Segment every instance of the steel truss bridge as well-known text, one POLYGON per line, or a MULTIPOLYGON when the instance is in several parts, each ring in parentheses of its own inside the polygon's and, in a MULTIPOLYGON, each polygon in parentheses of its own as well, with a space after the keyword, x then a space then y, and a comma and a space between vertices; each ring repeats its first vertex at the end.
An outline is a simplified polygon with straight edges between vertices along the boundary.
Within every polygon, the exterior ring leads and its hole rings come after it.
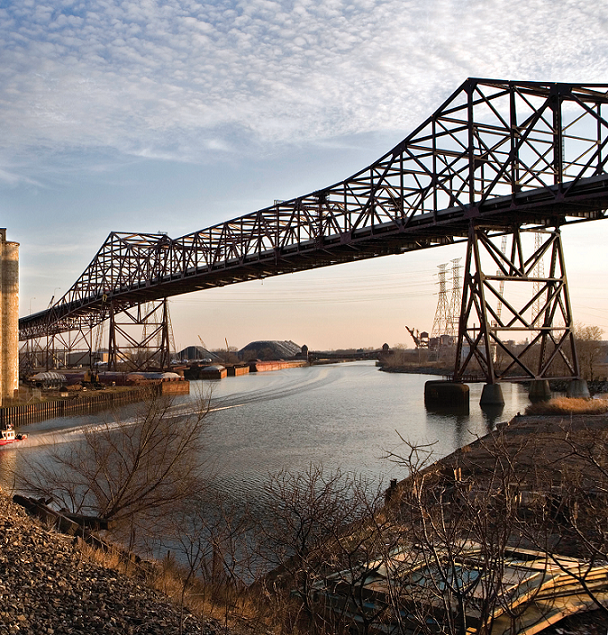
POLYGON ((491 384, 502 379, 530 379, 579 376, 560 232, 562 225, 605 218, 608 205, 608 120, 608 85, 468 79, 423 123, 379 160, 340 183, 175 239, 163 234, 111 233, 84 272, 65 295, 48 309, 20 319, 20 337, 29 353, 45 352, 48 364, 54 364, 54 349, 95 348, 95 329, 109 319, 110 367, 127 358, 136 366, 168 364, 168 316, 165 299, 178 294, 363 259, 418 250, 464 241, 468 244, 463 288, 455 378, 459 379, 474 366, 491 384), (519 306, 504 290, 514 284, 533 285, 533 291, 519 306), (528 333, 528 347, 515 353, 508 342, 517 334, 528 333), (143 325, 143 334, 136 340, 128 333, 128 325, 143 325), (536 231, 533 248, 527 248, 527 231, 536 231), (123 352, 128 348, 140 350, 139 361, 123 352))

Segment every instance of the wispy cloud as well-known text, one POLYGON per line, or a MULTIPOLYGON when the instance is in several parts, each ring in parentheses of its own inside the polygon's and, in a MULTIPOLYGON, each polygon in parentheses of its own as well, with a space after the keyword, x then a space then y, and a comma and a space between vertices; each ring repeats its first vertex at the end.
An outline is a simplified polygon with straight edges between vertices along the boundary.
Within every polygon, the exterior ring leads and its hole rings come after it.
MULTIPOLYGON (((8 0, 0 5, 0 109, 0 144, 4 153, 85 148, 110 148, 122 154, 199 161, 210 154, 238 152, 242 147, 289 142, 322 142, 332 137, 385 129, 411 129, 468 76, 577 81, 602 81, 608 57, 608 5, 572 0, 557 4, 552 0, 534 0, 516 5, 498 0, 324 0, 228 0, 205 3, 191 0, 8 0)), ((5 182, 18 177, 9 171, 0 175, 5 182)))
POLYGON ((41 183, 35 180, 21 174, 13 170, 8 170, 0 167, 0 182, 6 185, 11 186, 15 186, 19 184, 25 184, 37 186, 41 185, 41 183))

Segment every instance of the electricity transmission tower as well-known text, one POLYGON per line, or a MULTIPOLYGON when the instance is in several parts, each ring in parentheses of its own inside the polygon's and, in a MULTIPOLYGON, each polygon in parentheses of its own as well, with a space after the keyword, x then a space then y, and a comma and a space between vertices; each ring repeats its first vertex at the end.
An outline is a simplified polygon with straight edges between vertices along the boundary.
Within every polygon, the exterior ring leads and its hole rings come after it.
POLYGON ((438 337, 443 335, 458 336, 460 309, 461 311, 461 295, 460 262, 461 258, 456 258, 451 261, 451 288, 448 292, 448 269, 449 263, 439 265, 438 282, 439 287, 438 300, 431 336, 438 337))
POLYGON ((460 264, 461 258, 456 258, 451 261, 452 265, 452 284, 450 308, 450 326, 446 333, 452 336, 458 336, 459 320, 461 308, 461 281, 460 274, 461 266, 460 264))
POLYGON ((448 263, 439 264, 438 282, 439 288, 438 301, 435 314, 431 336, 438 337, 447 333, 451 326, 450 306, 448 302, 447 285, 447 269, 448 263))

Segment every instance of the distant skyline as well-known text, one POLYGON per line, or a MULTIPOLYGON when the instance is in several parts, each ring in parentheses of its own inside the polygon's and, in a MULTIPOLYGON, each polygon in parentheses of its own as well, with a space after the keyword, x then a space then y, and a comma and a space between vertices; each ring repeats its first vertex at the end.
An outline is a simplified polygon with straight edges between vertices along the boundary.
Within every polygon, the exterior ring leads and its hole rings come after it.
MULTIPOLYGON (((433 0, 283 1, 261 0, 206 2, 187 0, 0 0, 0 208, 8 239, 21 243, 21 316, 47 307, 52 297, 67 292, 111 231, 166 232, 174 238, 340 181, 384 154, 434 111, 469 76, 535 81, 608 82, 608 6, 580 1, 531 0, 522 4, 493 0, 433 0)), ((430 331, 437 301, 437 265, 465 255, 462 245, 326 268, 172 298, 171 313, 177 347, 206 343, 207 347, 242 346, 255 339, 289 339, 313 349, 412 344, 404 325, 430 331)), ((563 235, 575 320, 608 330, 608 293, 605 280, 608 221, 564 228, 563 235)))

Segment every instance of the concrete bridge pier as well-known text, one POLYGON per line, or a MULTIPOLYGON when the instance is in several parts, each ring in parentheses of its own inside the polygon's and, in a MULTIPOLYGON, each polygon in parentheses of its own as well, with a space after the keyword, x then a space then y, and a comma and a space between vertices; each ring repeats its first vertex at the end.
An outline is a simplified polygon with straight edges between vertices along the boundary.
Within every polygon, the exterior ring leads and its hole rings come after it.
POLYGON ((484 386, 480 400, 480 406, 503 406, 505 403, 500 383, 489 383, 484 386))
POLYGON ((425 383, 424 397, 425 401, 425 407, 430 410, 451 411, 468 411, 469 407, 469 389, 468 385, 458 382, 441 380, 432 380, 425 383))
POLYGON ((551 391, 549 381, 545 379, 546 380, 534 380, 530 383, 529 390, 529 398, 531 402, 538 401, 547 401, 551 399, 551 391))
POLYGON ((567 391, 567 397, 570 398, 586 399, 590 399, 591 397, 586 380, 580 379, 573 379, 568 386, 567 391))

